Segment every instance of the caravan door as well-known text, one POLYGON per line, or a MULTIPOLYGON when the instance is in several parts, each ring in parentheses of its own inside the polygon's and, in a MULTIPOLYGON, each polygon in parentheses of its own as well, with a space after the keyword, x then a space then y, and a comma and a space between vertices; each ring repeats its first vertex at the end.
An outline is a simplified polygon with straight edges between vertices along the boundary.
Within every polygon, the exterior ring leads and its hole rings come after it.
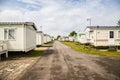
POLYGON ((4 28, 0 28, 0 40, 4 40, 4 28))
POLYGON ((109 31, 109 36, 108 43, 109 45, 114 46, 115 45, 114 32, 115 31, 109 31))

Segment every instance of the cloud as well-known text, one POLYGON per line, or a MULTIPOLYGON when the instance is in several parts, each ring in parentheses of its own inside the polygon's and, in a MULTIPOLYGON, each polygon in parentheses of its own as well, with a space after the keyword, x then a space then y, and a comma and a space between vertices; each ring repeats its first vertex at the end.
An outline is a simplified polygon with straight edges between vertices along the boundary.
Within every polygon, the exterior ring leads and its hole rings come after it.
POLYGON ((17 1, 25 3, 33 4, 37 4, 37 1, 36 3, 37 0, 17 0, 17 1))
MULTIPOLYGON (((91 17, 92 21, 92 25, 116 25, 117 22, 120 17, 120 13, 119 8, 118 10, 119 5, 117 5, 117 0, 113 5, 113 1, 111 0, 73 0, 35 0, 17 0, 16 4, 14 5, 10 5, 8 6, 4 4, 4 6, 7 8, 0 9, 0 21, 34 21, 37 27, 39 31, 40 30, 40 26, 43 26, 42 29, 44 32, 55 36, 59 34, 64 35, 68 35, 70 31, 76 30, 77 31, 83 31, 88 24, 90 23, 85 20, 89 17, 91 17), (21 5, 14 8, 15 5, 19 5, 17 4, 21 5)), ((0 7, 4 7, 2 6, 0 6, 0 7)), ((11 3, 10 1, 9 3, 11 3)))
POLYGON ((5 10, 1 12, 0 13, 0 21, 22 21, 23 14, 18 10, 11 10, 13 11, 9 10, 5 10))

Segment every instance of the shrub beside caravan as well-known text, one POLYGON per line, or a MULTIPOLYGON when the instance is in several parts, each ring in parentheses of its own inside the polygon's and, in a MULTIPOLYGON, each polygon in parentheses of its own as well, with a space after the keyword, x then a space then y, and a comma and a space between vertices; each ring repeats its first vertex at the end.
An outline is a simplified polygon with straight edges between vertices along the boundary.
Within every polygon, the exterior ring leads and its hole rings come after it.
POLYGON ((8 51, 18 51, 27 52, 35 48, 36 46, 36 29, 37 31, 35 24, 32 22, 0 22, 0 41, 7 41, 7 45, 8 51))
POLYGON ((44 44, 44 33, 41 31, 37 31, 36 36, 36 46, 40 46, 44 44))

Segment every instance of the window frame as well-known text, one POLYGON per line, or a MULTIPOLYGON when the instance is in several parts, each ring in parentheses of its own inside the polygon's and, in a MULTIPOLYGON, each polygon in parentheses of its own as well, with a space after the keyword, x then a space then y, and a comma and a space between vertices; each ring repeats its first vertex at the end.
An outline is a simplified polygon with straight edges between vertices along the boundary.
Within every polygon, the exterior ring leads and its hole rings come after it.
POLYGON ((7 40, 16 40, 16 29, 14 28, 5 28, 4 31, 4 39, 7 40), (14 34, 14 39, 9 37, 10 35, 10 30, 11 30, 15 31, 13 32, 14 34), (6 34, 5 32, 6 29, 6 34))
POLYGON ((120 38, 120 31, 118 31, 118 38, 120 38))
POLYGON ((114 36, 114 31, 109 31, 109 38, 112 39, 116 36, 114 36), (111 34, 111 32, 112 32, 112 33, 111 34))

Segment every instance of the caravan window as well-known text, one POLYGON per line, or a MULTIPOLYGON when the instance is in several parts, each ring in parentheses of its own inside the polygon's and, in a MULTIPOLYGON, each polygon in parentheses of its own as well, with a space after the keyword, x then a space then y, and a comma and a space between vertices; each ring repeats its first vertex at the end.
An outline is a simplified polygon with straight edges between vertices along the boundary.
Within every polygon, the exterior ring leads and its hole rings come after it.
POLYGON ((9 29, 9 31, 8 38, 11 39, 15 39, 15 29, 9 29))
POLYGON ((109 37, 112 38, 114 38, 114 31, 110 31, 109 37))
POLYGON ((120 38, 120 31, 118 31, 118 38, 120 38))
POLYGON ((15 29, 5 29, 4 32, 4 39, 7 40, 15 40, 15 29))

